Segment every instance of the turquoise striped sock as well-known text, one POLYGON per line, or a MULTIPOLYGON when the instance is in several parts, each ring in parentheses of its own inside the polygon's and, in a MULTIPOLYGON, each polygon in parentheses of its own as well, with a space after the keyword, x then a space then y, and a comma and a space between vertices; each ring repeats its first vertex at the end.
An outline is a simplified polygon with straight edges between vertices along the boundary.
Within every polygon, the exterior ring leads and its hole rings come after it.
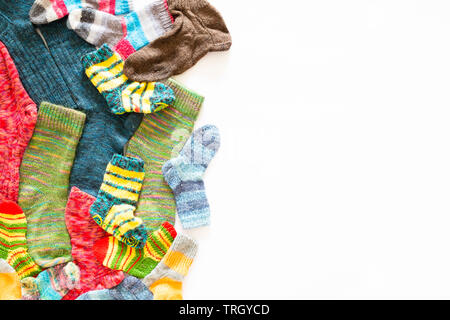
POLYGON ((184 228, 188 229, 202 226, 209 225, 210 221, 210 210, 205 190, 203 179, 203 175, 210 162, 215 155, 220 146, 220 136, 217 127, 211 125, 207 125, 195 131, 184 146, 178 157, 172 159, 166 162, 162 169, 164 177, 174 194, 176 202, 178 214, 184 228))

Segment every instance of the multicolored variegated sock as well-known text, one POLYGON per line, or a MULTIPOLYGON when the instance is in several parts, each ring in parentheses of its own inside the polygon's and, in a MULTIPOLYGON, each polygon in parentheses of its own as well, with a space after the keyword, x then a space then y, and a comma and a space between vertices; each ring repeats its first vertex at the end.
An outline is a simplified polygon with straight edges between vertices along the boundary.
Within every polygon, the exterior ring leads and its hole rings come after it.
POLYGON ((147 232, 141 219, 134 216, 135 207, 138 201, 142 186, 142 183, 145 175, 144 168, 144 163, 141 159, 122 156, 122 155, 115 154, 106 169, 103 182, 100 189, 96 200, 90 208, 90 213, 94 220, 107 232, 111 234, 119 240, 130 246, 138 248, 143 248, 147 239, 147 232))
POLYGON ((86 55, 82 59, 82 63, 85 69, 85 73, 92 83, 105 98, 112 113, 117 114, 123 114, 127 112, 146 113, 155 113, 173 103, 175 96, 173 90, 168 86, 160 82, 137 82, 129 81, 123 72, 124 62, 118 53, 113 51, 106 43, 97 50, 86 55))
POLYGON ((72 10, 83 8, 91 8, 112 14, 121 15, 133 11, 134 6, 133 4, 134 0, 113 0, 115 1, 107 0, 36 0, 31 8, 29 14, 31 22, 35 24, 45 24, 60 19, 69 14, 72 10))
POLYGON ((177 234, 174 228, 170 223, 166 222, 157 230, 150 234, 144 249, 136 249, 125 244, 112 237, 102 239, 96 242, 94 250, 98 261, 105 266, 115 270, 122 270, 127 273, 138 278, 143 278, 149 274, 157 265, 165 255, 172 244, 177 234))
POLYGON ((39 274, 36 278, 29 277, 22 280, 22 300, 60 300, 71 290, 78 287, 80 276, 80 269, 72 262, 65 264, 60 264, 54 267, 47 269, 39 274))

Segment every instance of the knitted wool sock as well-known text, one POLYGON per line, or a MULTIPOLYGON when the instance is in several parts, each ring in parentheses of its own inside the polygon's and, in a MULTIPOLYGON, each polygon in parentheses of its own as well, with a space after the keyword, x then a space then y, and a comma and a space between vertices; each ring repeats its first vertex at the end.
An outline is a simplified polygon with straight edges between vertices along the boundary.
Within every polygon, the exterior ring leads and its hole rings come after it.
POLYGON ((182 281, 187 274, 197 252, 198 244, 192 239, 185 235, 178 235, 167 253, 161 261, 151 273, 144 278, 143 282, 151 290, 154 295, 155 300, 182 300, 182 281))
POLYGON ((116 114, 122 114, 126 112, 150 113, 156 112, 166 107, 174 101, 175 97, 172 89, 160 82, 134 82, 128 81, 127 77, 123 74, 123 60, 117 53, 113 51, 105 44, 99 49, 86 55, 82 59, 82 63, 85 69, 85 73, 93 84, 105 98, 112 112, 116 114))
POLYGON ((64 219, 64 212, 68 197, 69 178, 71 169, 75 156, 77 145, 82 132, 86 115, 78 111, 43 102, 40 107, 36 126, 32 139, 26 150, 20 169, 19 205, 23 208, 27 221, 27 241, 30 254, 39 266, 46 268, 72 260, 71 253, 70 237, 67 231, 64 219))
POLYGON ((143 249, 136 249, 125 244, 112 237, 102 239, 96 242, 94 250, 97 258, 103 265, 115 270, 122 270, 131 275, 139 278, 143 278, 150 273, 164 256, 176 237, 176 232, 173 226, 166 222, 157 230, 151 233, 143 249))
POLYGON ((15 270, 4 260, 0 258, 0 300, 20 300, 22 296, 21 292, 21 288, 20 279, 15 270))
POLYGON ((70 13, 67 24, 69 28, 74 30, 79 36, 88 42, 98 47, 106 43, 121 55, 125 59, 131 54, 150 43, 157 38, 161 36, 172 28, 172 17, 169 12, 165 0, 157 0, 148 4, 143 8, 120 17, 107 13, 89 8, 75 10, 70 13))
POLYGON ((138 200, 145 174, 144 169, 144 162, 136 158, 126 157, 116 154, 107 166, 103 183, 101 187, 96 200, 90 209, 90 213, 96 223, 119 240, 130 246, 140 248, 144 247, 147 237, 147 232, 141 219, 134 216, 133 213, 138 200))
POLYGON ((168 0, 170 12, 175 19, 172 29, 161 36, 145 47, 129 56, 125 63, 125 74, 131 79, 137 81, 154 81, 168 78, 171 76, 182 73, 194 65, 204 56, 211 51, 223 51, 228 50, 231 46, 231 37, 223 19, 218 11, 205 0, 168 0))
POLYGON ((39 266, 35 262, 28 252, 26 237, 27 225, 27 220, 21 208, 15 203, 11 201, 0 202, 0 258, 6 260, 8 264, 14 268, 20 278, 38 275, 41 270, 39 266))
POLYGON ((194 228, 210 224, 210 209, 205 190, 203 179, 203 175, 210 162, 215 155, 220 146, 220 136, 217 127, 211 125, 207 125, 195 131, 184 146, 179 156, 170 160, 164 164, 162 171, 165 179, 173 191, 176 201, 178 214, 184 228, 194 228))
POLYGON ((86 8, 91 8, 118 15, 125 14, 133 11, 133 0, 117 0, 113 1, 107 0, 36 0, 31 8, 29 14, 31 22, 35 24, 46 24, 59 19, 67 15, 75 9, 86 8))
POLYGON ((145 116, 140 126, 126 147, 125 154, 131 157, 137 157, 144 160, 146 173, 141 194, 135 215, 141 218, 148 230, 157 230, 163 222, 167 221, 174 225, 175 221, 176 206, 174 196, 164 179, 161 170, 164 163, 171 158, 176 156, 184 143, 191 133, 204 99, 203 97, 185 88, 170 78, 166 83, 175 91, 176 99, 173 105, 159 112, 151 114, 145 116))
POLYGON ((73 187, 69 196, 65 212, 66 223, 71 239, 73 261, 76 263, 80 270, 80 280, 79 289, 73 289, 64 296, 63 300, 74 300, 81 295, 92 290, 108 289, 118 285, 123 280, 124 276, 123 271, 112 270, 104 266, 98 262, 94 255, 94 242, 109 235, 96 224, 89 213, 90 208, 95 201, 95 197, 81 191, 77 188, 73 187))
POLYGON ((27 145, 32 136, 37 116, 37 111, 36 104, 32 101, 23 87, 18 74, 16 67, 5 46, 1 45, 0 48, 0 173, 0 201, 5 200, 17 201, 19 186, 19 168, 27 145))
POLYGON ((153 296, 149 289, 144 285, 142 281, 134 277, 130 276, 126 276, 124 280, 120 284, 115 287, 111 289, 99 290, 89 292, 84 294, 75 300, 153 300, 153 296))
POLYGON ((71 262, 65 264, 61 264, 51 268, 47 269, 39 274, 36 278, 29 277, 22 280, 22 296, 23 300, 60 300, 71 290, 78 287, 79 283, 80 273, 78 266, 71 262))

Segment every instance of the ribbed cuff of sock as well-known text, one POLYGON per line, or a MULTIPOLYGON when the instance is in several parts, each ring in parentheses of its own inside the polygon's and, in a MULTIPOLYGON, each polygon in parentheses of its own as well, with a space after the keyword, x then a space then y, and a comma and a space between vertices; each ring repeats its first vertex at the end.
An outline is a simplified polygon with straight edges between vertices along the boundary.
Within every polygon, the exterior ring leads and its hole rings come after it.
POLYGON ((196 228, 210 225, 210 216, 209 207, 207 212, 189 214, 189 215, 183 214, 185 215, 179 215, 180 220, 184 229, 192 229, 196 228))
POLYGON ((160 0, 153 4, 155 9, 157 13, 157 15, 160 20, 162 24, 163 29, 167 32, 168 31, 172 28, 173 20, 173 18, 168 8, 168 6, 165 0, 160 0))
POLYGON ((138 172, 143 172, 144 170, 144 161, 138 158, 130 157, 123 156, 116 153, 110 161, 111 165, 112 165, 126 170, 138 172))
POLYGON ((196 120, 204 101, 204 97, 190 90, 175 80, 170 78, 162 82, 170 86, 173 90, 176 98, 174 104, 173 102, 173 107, 184 114, 196 120))
POLYGON ((103 44, 100 48, 92 52, 88 53, 81 58, 81 62, 84 68, 86 69, 92 66, 105 61, 115 54, 113 53, 115 53, 107 44, 103 44))
POLYGON ((82 112, 49 103, 50 102, 42 102, 39 109, 37 122, 36 127, 43 127, 54 130, 69 134, 79 138, 81 136, 84 126, 86 115, 82 112))
MULTIPOLYGON (((198 249, 198 245, 196 241, 188 236, 183 234, 179 234, 176 238, 171 247, 169 252, 181 252, 185 256, 191 260, 195 258, 198 249)), ((182 263, 180 264, 185 264, 190 266, 191 262, 184 258, 176 258, 176 257, 168 254, 164 259, 171 259, 171 262, 175 262, 177 264, 182 263)))
POLYGON ((206 6, 209 3, 205 0, 167 0, 168 5, 170 9, 198 9, 206 6))

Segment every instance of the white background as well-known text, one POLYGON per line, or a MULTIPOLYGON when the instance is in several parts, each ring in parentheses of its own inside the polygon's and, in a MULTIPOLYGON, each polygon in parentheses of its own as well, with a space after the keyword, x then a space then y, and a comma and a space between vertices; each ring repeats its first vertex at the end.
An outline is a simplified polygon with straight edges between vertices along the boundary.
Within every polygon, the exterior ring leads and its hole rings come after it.
MULTIPOLYGON (((450 298, 450 1, 380 0, 323 0, 247 1, 210 0, 222 14, 234 39, 230 52, 210 53, 189 71, 174 78, 207 97, 196 127, 209 123, 217 125, 221 131, 222 147, 204 175, 211 209, 212 223, 211 227, 185 232, 199 241, 200 249, 184 285, 184 299, 369 299, 450 298)), ((181 225, 177 222, 178 231, 183 232, 181 225)))

